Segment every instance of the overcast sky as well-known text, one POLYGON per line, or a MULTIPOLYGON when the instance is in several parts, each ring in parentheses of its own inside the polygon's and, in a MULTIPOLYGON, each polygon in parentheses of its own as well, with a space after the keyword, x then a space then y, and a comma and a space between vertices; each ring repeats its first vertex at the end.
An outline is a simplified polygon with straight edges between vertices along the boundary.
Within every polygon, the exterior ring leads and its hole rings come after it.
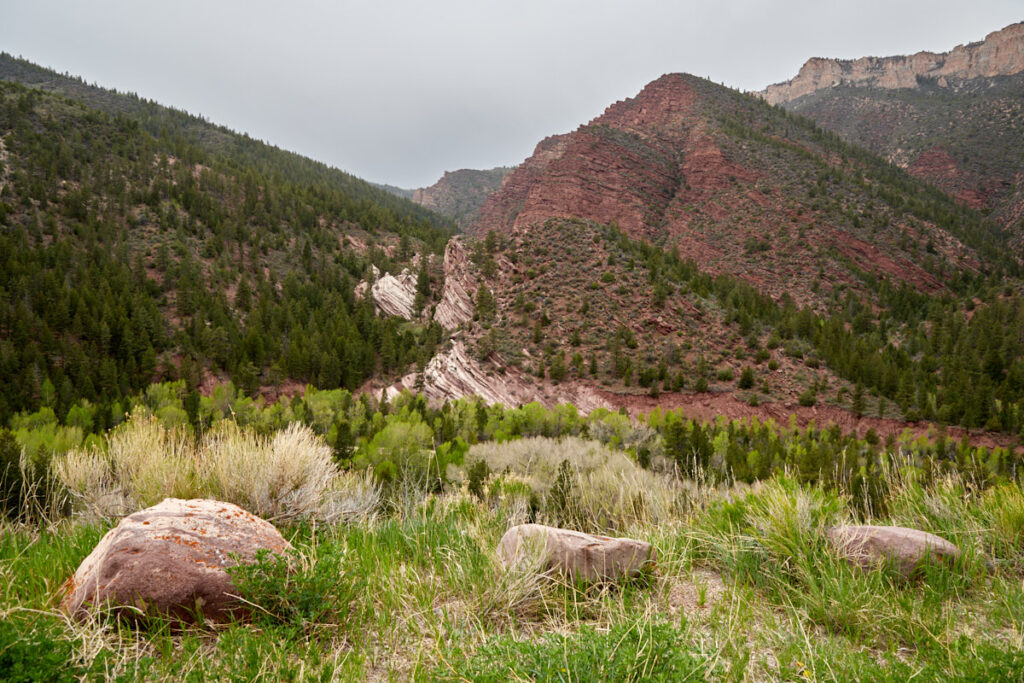
POLYGON ((430 185, 446 170, 519 164, 542 137, 574 129, 666 72, 687 72, 747 91, 792 77, 809 56, 859 57, 947 50, 1024 18, 1023 0, 850 0, 840 3, 823 0, 681 0, 676 2, 583 0, 396 0, 313 2, 294 0, 136 0, 112 1, 0 0, 0 49, 45 66, 202 115, 213 121, 331 164, 370 180, 408 187, 430 185))

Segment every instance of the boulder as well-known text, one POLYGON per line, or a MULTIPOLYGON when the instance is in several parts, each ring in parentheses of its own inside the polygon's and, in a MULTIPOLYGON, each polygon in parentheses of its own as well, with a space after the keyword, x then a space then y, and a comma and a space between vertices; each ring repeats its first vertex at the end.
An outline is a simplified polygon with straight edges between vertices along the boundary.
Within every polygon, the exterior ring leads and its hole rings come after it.
POLYGON ((654 564, 656 552, 650 544, 639 540, 599 536, 536 524, 524 524, 511 527, 499 541, 498 552, 499 559, 505 568, 532 566, 536 561, 538 570, 545 573, 560 573, 575 580, 596 581, 614 581, 624 577, 638 575, 654 564))
POLYGON ((291 547, 274 526, 233 504, 204 499, 186 500, 169 498, 157 505, 131 514, 104 536, 67 582, 61 608, 67 614, 78 617, 86 615, 92 605, 101 605, 137 614, 162 613, 180 621, 191 621, 199 610, 206 619, 220 621, 245 612, 243 604, 233 596, 234 587, 226 568, 255 561, 257 551, 263 548, 280 554, 291 547))
POLYGON ((924 562, 945 562, 951 564, 961 555, 957 546, 933 534, 915 529, 892 526, 848 525, 829 528, 827 532, 829 540, 838 553, 852 564, 868 570, 890 561, 904 576, 909 576, 924 562))

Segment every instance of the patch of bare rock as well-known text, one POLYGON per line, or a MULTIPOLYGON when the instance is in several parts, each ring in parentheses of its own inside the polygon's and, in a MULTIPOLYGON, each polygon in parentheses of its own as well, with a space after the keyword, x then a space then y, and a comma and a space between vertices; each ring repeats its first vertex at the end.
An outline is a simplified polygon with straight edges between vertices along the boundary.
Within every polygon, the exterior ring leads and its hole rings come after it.
POLYGON ((549 385, 518 369, 494 364, 483 365, 470 355, 464 343, 456 339, 448 349, 435 355, 428 363, 422 373, 409 373, 387 391, 387 397, 392 398, 404 389, 419 391, 431 401, 439 403, 464 397, 477 396, 490 405, 518 406, 535 401, 549 407, 562 403, 572 403, 584 414, 609 404, 596 391, 585 385, 549 385))
POLYGON ((186 500, 169 498, 158 504, 125 517, 116 527, 106 534, 65 585, 65 594, 60 607, 67 614, 82 619, 92 608, 107 606, 116 611, 137 615, 162 614, 184 622, 191 622, 199 612, 207 620, 222 621, 244 612, 244 606, 237 597, 227 567, 256 561, 256 552, 262 549, 281 554, 292 547, 272 524, 230 503, 201 499, 186 500))
POLYGON ((441 296, 434 313, 434 320, 446 329, 454 329, 473 318, 474 306, 472 295, 478 284, 473 274, 469 258, 464 245, 460 239, 453 237, 446 246, 444 258, 444 270, 445 278, 441 296))
POLYGON ((498 557, 504 567, 527 569, 536 567, 540 572, 560 574, 573 580, 594 581, 613 581, 638 575, 653 567, 657 553, 649 543, 635 539, 598 536, 575 531, 536 524, 523 524, 509 528, 498 544, 498 557))

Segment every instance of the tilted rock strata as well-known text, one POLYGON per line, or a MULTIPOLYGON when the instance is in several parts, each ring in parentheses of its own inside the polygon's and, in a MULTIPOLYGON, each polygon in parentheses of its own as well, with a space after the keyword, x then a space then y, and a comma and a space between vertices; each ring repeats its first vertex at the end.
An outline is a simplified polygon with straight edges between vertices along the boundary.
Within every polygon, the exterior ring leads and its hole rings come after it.
POLYGON ((608 407, 608 403, 589 387, 564 385, 552 386, 539 381, 534 377, 512 367, 500 367, 490 364, 486 367, 470 356, 463 342, 457 339, 449 349, 434 356, 427 365, 421 379, 415 372, 406 376, 396 385, 386 391, 389 398, 398 394, 402 389, 419 390, 430 400, 438 403, 465 397, 479 397, 487 403, 516 406, 536 401, 550 407, 562 403, 572 403, 584 414, 598 407, 608 407))
POLYGON ((410 320, 415 317, 415 306, 417 275, 407 268, 396 276, 386 273, 382 276, 377 266, 372 266, 372 275, 370 281, 363 281, 356 285, 353 293, 358 300, 365 297, 368 293, 372 296, 375 306, 380 313, 397 316, 410 320))
POLYGON ((876 57, 865 57, 854 60, 812 58, 805 63, 796 77, 784 83, 770 85, 761 94, 769 103, 778 104, 788 102, 822 89, 843 85, 869 86, 886 89, 917 88, 919 77, 934 79, 942 86, 948 78, 965 79, 1016 74, 1024 70, 1024 23, 1017 23, 990 34, 983 41, 959 46, 946 53, 919 52, 910 56, 876 57))
POLYGON ((466 250, 460 239, 452 238, 446 247, 444 258, 444 272, 445 276, 441 299, 434 310, 434 320, 447 329, 454 329, 473 318, 474 307, 472 295, 478 284, 472 272, 472 267, 466 250))
POLYGON ((586 218, 605 223, 615 222, 630 235, 648 237, 654 228, 662 223, 664 212, 681 188, 682 175, 679 166, 678 151, 682 148, 713 147, 714 143, 697 128, 686 124, 691 120, 693 106, 698 96, 685 77, 668 74, 647 85, 636 97, 614 103, 602 115, 570 134, 549 137, 539 143, 533 155, 509 175, 501 189, 489 197, 470 232, 525 227, 552 218, 586 218))
POLYGON ((371 286, 371 293, 378 309, 385 314, 396 316, 411 320, 415 317, 415 306, 417 275, 406 268, 398 275, 384 274, 371 286))
POLYGON ((204 499, 186 500, 168 498, 159 504, 127 516, 103 538, 66 583, 61 609, 70 616, 83 617, 91 607, 105 605, 132 613, 161 613, 183 621, 191 621, 198 610, 206 619, 219 620, 231 617, 245 607, 234 595, 235 590, 226 568, 255 561, 259 549, 282 553, 292 547, 271 524, 230 503, 204 499))
POLYGON ((497 552, 500 561, 505 568, 534 569, 542 573, 559 573, 574 580, 593 581, 614 581, 639 574, 654 566, 656 551, 649 543, 635 539, 598 536, 571 530, 535 524, 523 524, 510 528, 500 540, 497 552))

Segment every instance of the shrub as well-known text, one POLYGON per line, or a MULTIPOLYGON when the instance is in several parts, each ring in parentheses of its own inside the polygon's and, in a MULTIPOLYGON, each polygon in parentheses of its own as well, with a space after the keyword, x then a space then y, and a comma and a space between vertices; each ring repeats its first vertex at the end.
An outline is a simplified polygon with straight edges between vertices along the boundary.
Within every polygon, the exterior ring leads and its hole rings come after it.
POLYGON ((727 368, 722 368, 717 371, 717 380, 723 382, 732 381, 734 377, 734 373, 732 368, 726 367, 727 368))
POLYGON ((472 447, 466 459, 470 468, 483 459, 491 471, 510 473, 526 481, 539 502, 541 515, 553 523, 565 524, 583 531, 608 532, 644 523, 656 523, 668 519, 675 507, 675 485, 669 478, 643 469, 624 452, 611 449, 597 442, 565 437, 557 441, 541 438, 529 438, 511 442, 478 444, 472 447))
POLYGON ((753 370, 749 365, 743 369, 737 386, 741 389, 749 389, 754 387, 756 379, 753 370))
POLYGON ((197 445, 182 430, 165 428, 156 418, 138 410, 129 420, 109 433, 106 452, 96 447, 76 450, 54 461, 55 474, 82 506, 100 518, 113 518, 154 504, 167 497, 212 498, 234 503, 259 516, 276 521, 315 519, 326 521, 363 518, 373 513, 379 499, 379 489, 362 474, 339 472, 326 441, 298 422, 267 438, 227 420, 221 422, 197 445))

